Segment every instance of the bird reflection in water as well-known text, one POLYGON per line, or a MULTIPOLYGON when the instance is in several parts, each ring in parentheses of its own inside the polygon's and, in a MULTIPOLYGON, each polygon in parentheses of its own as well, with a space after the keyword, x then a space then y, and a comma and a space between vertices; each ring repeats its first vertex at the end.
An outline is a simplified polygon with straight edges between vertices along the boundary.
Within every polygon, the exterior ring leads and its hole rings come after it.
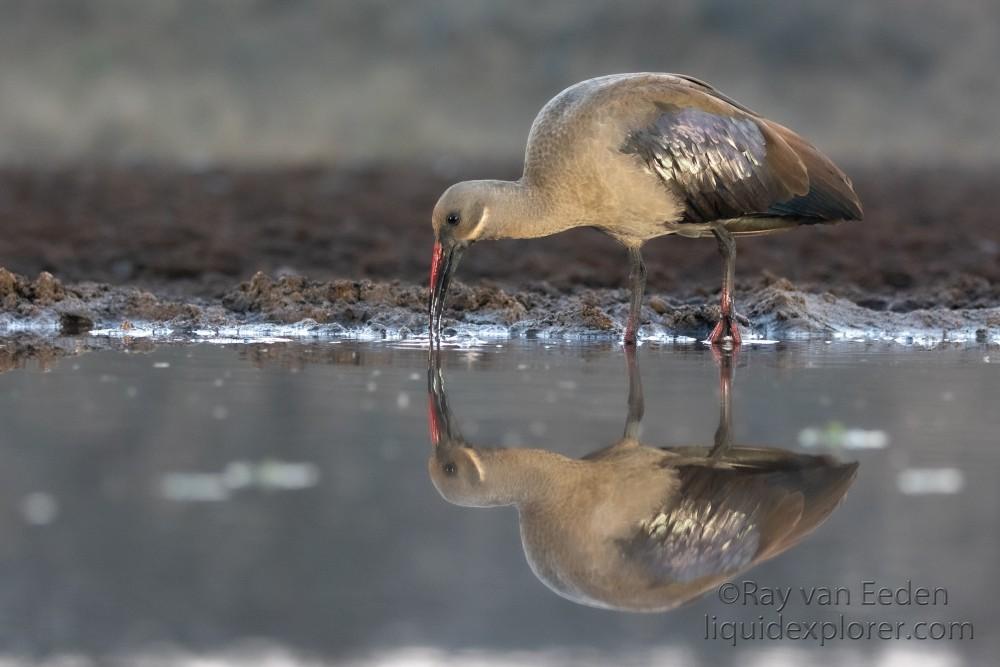
POLYGON ((754 566, 791 548, 823 522, 841 502, 856 476, 857 463, 840 463, 827 456, 806 455, 775 448, 734 446, 731 434, 733 355, 717 353, 721 388, 719 425, 712 446, 656 448, 639 441, 639 426, 644 410, 643 392, 634 348, 626 348, 629 383, 627 419, 623 437, 612 445, 576 460, 544 449, 479 447, 463 438, 448 407, 439 354, 432 355, 429 373, 430 425, 433 453, 427 466, 434 485, 446 501, 467 507, 516 506, 519 513, 522 545, 534 575, 559 595, 579 604, 626 611, 647 612, 670 610, 694 599, 754 566))

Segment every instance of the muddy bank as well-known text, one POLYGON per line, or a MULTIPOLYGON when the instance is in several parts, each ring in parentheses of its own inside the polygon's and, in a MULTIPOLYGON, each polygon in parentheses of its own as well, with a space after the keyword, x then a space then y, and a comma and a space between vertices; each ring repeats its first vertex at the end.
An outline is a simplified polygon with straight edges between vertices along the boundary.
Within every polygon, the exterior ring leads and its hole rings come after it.
MULTIPOLYGON (((142 287, 153 291, 219 297, 260 270, 269 275, 300 275, 322 281, 363 278, 419 284, 426 281, 430 248, 429 214, 439 194, 454 181, 470 178, 517 176, 517 165, 463 165, 441 170, 404 166, 355 169, 212 170, 196 172, 147 167, 127 169, 85 168, 50 171, 0 169, 0 266, 31 277, 46 270, 66 282, 92 281, 142 287)), ((1000 305, 1000 236, 997 218, 1000 170, 847 167, 865 206, 864 222, 797 230, 770 237, 740 240, 737 278, 748 281, 769 271, 811 292, 830 292, 875 309, 902 312, 923 308, 970 308, 1000 305)), ((482 244, 469 251, 458 277, 472 285, 486 279, 513 290, 543 280, 556 287, 623 287, 626 269, 623 251, 598 231, 576 230, 545 239, 482 244)), ((661 237, 645 246, 650 290, 679 297, 704 296, 717 292, 721 270, 713 241, 661 237)))
MULTIPOLYGON (((459 178, 515 175, 513 166, 463 165, 443 172, 414 167, 189 172, 155 168, 44 171, 0 169, 0 265, 10 270, 0 270, 0 334, 29 330, 50 335, 106 331, 233 332, 291 335, 409 336, 426 333, 426 277, 430 239, 428 213, 441 190, 459 178)), ((737 305, 759 336, 992 337, 1000 304, 1000 241, 995 220, 997 177, 993 170, 850 169, 867 210, 864 222, 806 229, 739 242, 737 305)), ((598 231, 578 230, 541 240, 480 244, 469 251, 448 302, 449 324, 463 333, 527 336, 618 335, 626 307, 623 252, 598 231)), ((645 336, 704 336, 715 319, 720 266, 713 242, 663 237, 647 244, 648 293, 643 315, 645 336)))
MULTIPOLYGON (((34 281, 0 268, 0 334, 28 332, 38 335, 81 335, 137 338, 235 340, 324 337, 403 338, 427 335, 427 288, 402 282, 352 281, 313 281, 297 276, 271 277, 259 272, 250 280, 232 287, 218 300, 206 296, 183 299, 134 288, 97 283, 64 284, 49 273, 41 273, 34 281)), ((750 320, 747 336, 770 339, 822 337, 916 340, 1000 340, 1000 308, 950 309, 920 309, 902 313, 872 310, 833 294, 805 292, 785 279, 766 276, 745 282, 737 295, 742 313, 750 320)), ((560 289, 547 284, 513 292, 494 285, 455 284, 446 309, 446 333, 457 336, 576 338, 620 336, 627 309, 627 295, 624 289, 575 287, 560 289)), ((719 315, 715 301, 696 297, 684 299, 654 291, 644 305, 640 335, 646 339, 704 338, 719 315)))

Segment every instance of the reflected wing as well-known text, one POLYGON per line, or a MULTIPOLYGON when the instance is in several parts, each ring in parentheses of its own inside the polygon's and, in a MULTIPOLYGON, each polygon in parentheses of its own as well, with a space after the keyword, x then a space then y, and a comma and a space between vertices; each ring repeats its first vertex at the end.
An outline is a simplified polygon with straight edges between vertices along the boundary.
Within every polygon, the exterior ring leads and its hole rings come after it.
POLYGON ((750 217, 791 218, 804 222, 818 222, 861 218, 861 206, 848 178, 827 158, 803 139, 788 129, 760 117, 697 80, 689 80, 690 86, 672 102, 668 96, 655 102, 658 112, 651 124, 631 131, 621 147, 622 152, 638 156, 650 170, 656 173, 684 206, 682 222, 701 223, 750 217))
POLYGON ((759 480, 746 477, 735 471, 692 468, 681 471, 682 489, 677 502, 640 524, 634 538, 622 544, 624 557, 642 564, 653 581, 693 582, 701 579, 725 576, 745 569, 793 530, 802 515, 804 506, 802 494, 781 489, 770 489, 759 480))
POLYGON ((677 500, 646 521, 641 522, 632 538, 620 544, 624 556, 641 564, 651 581, 692 582, 730 576, 792 547, 826 520, 843 499, 856 477, 857 463, 838 463, 829 457, 806 455, 766 448, 735 448, 720 462, 697 457, 697 448, 674 448, 680 485, 677 500))

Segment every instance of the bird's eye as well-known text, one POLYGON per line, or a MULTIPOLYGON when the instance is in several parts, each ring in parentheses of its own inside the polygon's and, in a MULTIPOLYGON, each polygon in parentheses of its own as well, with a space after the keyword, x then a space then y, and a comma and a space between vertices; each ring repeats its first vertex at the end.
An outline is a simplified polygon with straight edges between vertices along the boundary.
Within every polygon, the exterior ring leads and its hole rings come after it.
POLYGON ((458 213, 452 212, 447 215, 446 220, 448 224, 452 225, 456 225, 460 222, 460 217, 458 213))
POLYGON ((457 467, 454 463, 450 462, 443 465, 443 471, 446 475, 451 476, 455 475, 457 472, 457 467))

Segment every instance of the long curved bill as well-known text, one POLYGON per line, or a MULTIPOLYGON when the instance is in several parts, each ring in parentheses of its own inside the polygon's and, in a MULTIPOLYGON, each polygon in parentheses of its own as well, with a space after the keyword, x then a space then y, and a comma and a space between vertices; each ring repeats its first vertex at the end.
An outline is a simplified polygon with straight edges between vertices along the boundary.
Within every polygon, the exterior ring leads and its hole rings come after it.
POLYGON ((457 267, 464 250, 464 246, 452 243, 443 244, 438 240, 433 246, 430 275, 430 295, 429 308, 431 337, 440 337, 442 325, 442 318, 447 290, 453 273, 457 267))

